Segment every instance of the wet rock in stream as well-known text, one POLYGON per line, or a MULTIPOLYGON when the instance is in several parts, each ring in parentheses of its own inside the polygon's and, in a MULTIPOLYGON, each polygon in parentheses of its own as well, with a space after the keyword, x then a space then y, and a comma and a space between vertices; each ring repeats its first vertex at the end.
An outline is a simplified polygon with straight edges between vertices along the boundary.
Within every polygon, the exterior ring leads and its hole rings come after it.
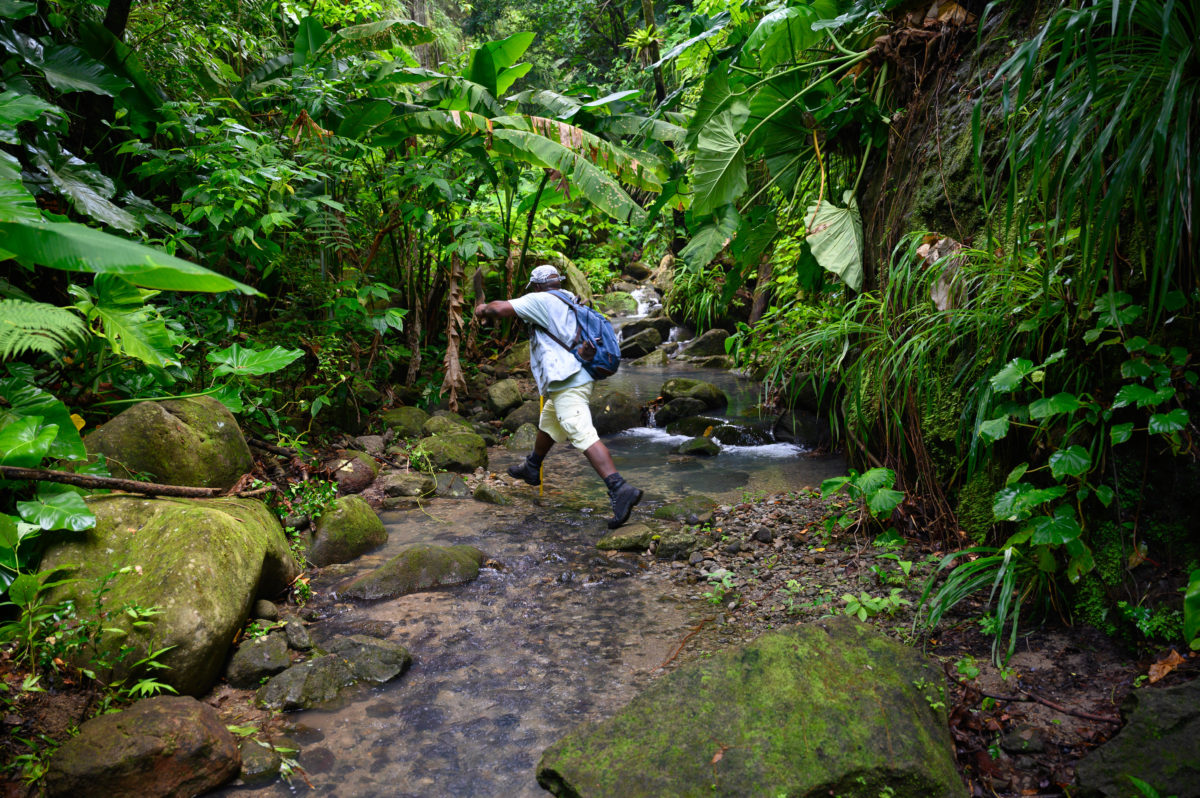
POLYGON ((265 708, 286 711, 310 708, 332 701, 344 689, 362 681, 382 684, 404 673, 411 664, 411 656, 405 647, 389 641, 361 635, 336 638, 327 646, 329 653, 291 667, 270 679, 258 692, 256 698, 265 708))
POLYGON ((473 546, 461 545, 446 547, 427 544, 414 544, 376 569, 355 579, 342 591, 342 595, 353 599, 374 600, 391 598, 437 587, 459 584, 475 579, 487 555, 473 546))

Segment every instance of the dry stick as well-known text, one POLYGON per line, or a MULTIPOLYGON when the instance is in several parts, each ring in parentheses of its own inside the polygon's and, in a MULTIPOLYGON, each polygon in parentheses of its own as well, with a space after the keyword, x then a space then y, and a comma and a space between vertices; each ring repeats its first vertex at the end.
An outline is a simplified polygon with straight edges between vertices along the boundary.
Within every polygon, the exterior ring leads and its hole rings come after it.
POLYGON ((246 438, 248 445, 261 450, 274 454, 291 458, 298 457, 298 453, 294 450, 290 449, 266 442, 256 438, 246 438))
POLYGON ((943 669, 949 678, 964 688, 977 691, 981 696, 998 701, 1011 702, 1035 702, 1059 712, 1084 719, 1119 725, 1123 722, 1119 719, 1070 709, 1018 687, 1019 691, 1027 697, 1015 696, 1006 696, 988 693, 951 674, 947 666, 943 664, 943 669))
MULTIPOLYGON (((186 498, 212 498, 226 495, 222 489, 216 488, 192 487, 142 482, 134 480, 58 471, 49 469, 0 466, 0 478, 12 480, 34 480, 51 482, 92 489, 109 489, 155 496, 166 496, 186 498)), ((269 487, 237 492, 236 496, 247 497, 261 495, 275 488, 269 487)))
POLYGON ((715 616, 703 620, 688 633, 682 640, 674 652, 658 668, 663 669, 675 659, 689 640, 703 628, 707 624, 715 620, 715 616))

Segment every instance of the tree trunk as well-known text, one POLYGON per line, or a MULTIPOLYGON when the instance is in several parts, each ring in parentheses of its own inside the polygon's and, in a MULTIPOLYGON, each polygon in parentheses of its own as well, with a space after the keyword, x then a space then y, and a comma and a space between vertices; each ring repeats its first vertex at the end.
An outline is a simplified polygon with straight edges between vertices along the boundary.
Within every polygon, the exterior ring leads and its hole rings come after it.
MULTIPOLYGON (((653 69, 656 103, 661 103, 665 100, 666 94, 665 85, 663 80, 661 66, 653 69)), ((655 14, 652 0, 642 0, 641 3, 645 27, 649 30, 655 28, 655 14)), ((660 58, 657 42, 653 42, 647 52, 651 64, 657 63, 660 58)))
POLYGON ((102 25, 118 39, 123 41, 124 34, 133 0, 110 0, 102 25))

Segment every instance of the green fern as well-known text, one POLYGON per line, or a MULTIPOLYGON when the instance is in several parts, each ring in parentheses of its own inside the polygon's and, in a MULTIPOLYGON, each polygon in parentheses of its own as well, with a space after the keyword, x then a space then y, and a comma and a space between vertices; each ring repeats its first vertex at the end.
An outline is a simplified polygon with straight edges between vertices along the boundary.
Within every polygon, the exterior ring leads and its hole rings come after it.
POLYGON ((2 299, 0 303, 0 362, 30 352, 37 352, 53 356, 58 354, 67 346, 85 335, 86 328, 82 319, 73 311, 45 303, 31 302, 15 299, 2 299))

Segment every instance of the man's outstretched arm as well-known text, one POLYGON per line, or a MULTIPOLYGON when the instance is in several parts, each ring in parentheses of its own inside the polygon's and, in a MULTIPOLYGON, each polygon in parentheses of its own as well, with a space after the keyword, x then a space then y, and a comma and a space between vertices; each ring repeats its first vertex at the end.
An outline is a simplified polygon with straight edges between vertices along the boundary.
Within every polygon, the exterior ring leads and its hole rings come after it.
POLYGON ((475 315, 479 317, 488 319, 497 318, 516 318, 517 314, 511 303, 506 300, 498 300, 483 304, 477 305, 475 309, 475 315))

